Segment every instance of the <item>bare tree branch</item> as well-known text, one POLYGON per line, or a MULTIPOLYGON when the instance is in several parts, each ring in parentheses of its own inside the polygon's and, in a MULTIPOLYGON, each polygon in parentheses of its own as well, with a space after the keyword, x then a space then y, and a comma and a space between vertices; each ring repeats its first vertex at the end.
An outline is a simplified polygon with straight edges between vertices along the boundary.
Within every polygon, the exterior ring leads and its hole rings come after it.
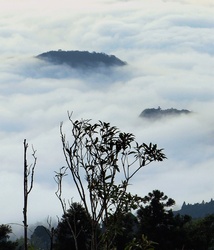
POLYGON ((78 248, 77 239, 78 235, 75 230, 72 226, 70 222, 68 217, 66 215, 67 211, 66 207, 66 203, 64 199, 62 197, 62 181, 65 176, 67 176, 66 170, 67 172, 67 168, 63 167, 61 167, 59 172, 55 172, 56 174, 54 179, 57 184, 57 191, 55 193, 61 204, 62 209, 69 228, 74 239, 75 247, 76 250, 78 250, 78 248))
POLYGON ((24 202, 23 213, 24 221, 23 219, 24 231, 24 249, 27 250, 28 248, 28 236, 27 232, 28 226, 27 214, 28 206, 28 197, 33 187, 35 169, 37 162, 36 152, 32 146, 33 154, 32 153, 33 158, 33 163, 30 167, 28 166, 27 157, 28 144, 25 138, 24 140, 24 181, 24 202), (28 189, 28 185, 30 181, 30 186, 28 189), (30 175, 30 180, 29 178, 30 175))

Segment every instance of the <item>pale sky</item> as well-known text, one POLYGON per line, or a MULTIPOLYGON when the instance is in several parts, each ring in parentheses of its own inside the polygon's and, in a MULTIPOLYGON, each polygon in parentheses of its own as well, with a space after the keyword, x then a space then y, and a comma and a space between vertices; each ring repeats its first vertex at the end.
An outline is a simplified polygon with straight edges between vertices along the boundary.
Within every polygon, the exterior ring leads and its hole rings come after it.
MULTIPOLYGON (((123 131, 135 134, 138 142, 157 143, 164 151, 168 159, 161 163, 154 163, 143 170, 133 181, 131 188, 133 192, 143 196, 155 189, 159 189, 171 198, 175 199, 178 209, 183 202, 192 203, 207 201, 214 197, 213 177, 214 173, 214 118, 212 112, 214 108, 214 70, 214 7, 212 1, 185 0, 163 1, 156 0, 142 1, 120 1, 114 0, 82 1, 43 1, 39 6, 38 1, 20 0, 0 0, 0 127, 0 147, 1 219, 0 223, 22 223, 23 193, 23 142, 24 138, 37 149, 38 162, 35 174, 35 185, 29 198, 29 224, 45 220, 49 216, 61 216, 62 212, 60 205, 54 193, 57 188, 53 178, 56 171, 65 164, 62 152, 59 130, 60 121, 67 123, 67 111, 74 111, 74 119, 89 118, 94 122, 102 120, 117 126, 123 131), (37 60, 33 57, 48 50, 84 50, 113 54, 128 63, 126 67, 110 71, 101 69, 97 69, 92 72, 71 69, 65 66, 55 66, 37 60), (159 106, 164 109, 168 108, 187 109, 195 112, 192 116, 150 122, 140 119, 139 114, 145 109, 159 106)), ((74 197, 74 201, 79 201, 74 187, 67 178, 64 185, 64 198, 69 199, 74 197)))

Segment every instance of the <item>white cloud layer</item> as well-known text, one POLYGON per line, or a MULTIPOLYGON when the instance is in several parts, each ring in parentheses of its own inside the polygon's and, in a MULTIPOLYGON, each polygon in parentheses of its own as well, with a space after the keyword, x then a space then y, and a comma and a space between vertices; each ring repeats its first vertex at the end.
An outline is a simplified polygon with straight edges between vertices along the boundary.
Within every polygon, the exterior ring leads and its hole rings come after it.
MULTIPOLYGON (((22 222, 22 209, 23 142, 24 138, 37 149, 38 163, 35 175, 35 184, 29 202, 29 223, 37 222, 51 216, 61 215, 61 208, 54 193, 57 187, 53 179, 55 171, 65 164, 62 153, 59 131, 59 125, 61 121, 67 122, 67 111, 74 111, 74 119, 91 118, 95 122, 99 120, 110 122, 124 131, 134 133, 139 142, 153 142, 164 148, 168 159, 162 163, 152 164, 146 168, 133 181, 132 191, 143 196, 154 189, 159 189, 176 200, 178 207, 184 201, 192 203, 211 200, 214 190, 212 177, 214 173, 214 118, 212 114, 214 103, 213 67, 214 63, 214 22, 212 1, 183 0, 179 1, 118 1, 114 0, 98 1, 67 1, 43 1, 41 5, 32 0, 1 0, 0 5, 0 116, 0 153, 1 165, 0 169, 1 199, 0 223, 22 222), (58 49, 69 50, 87 50, 112 54, 129 63, 125 68, 111 70, 97 69, 92 72, 71 69, 65 66, 50 65, 33 57, 45 51, 58 49), (157 107, 167 108, 188 109, 194 111, 194 115, 152 122, 144 121, 138 117, 144 108, 157 107)), ((65 198, 77 197, 74 188, 68 188, 69 182, 65 183, 65 198)))

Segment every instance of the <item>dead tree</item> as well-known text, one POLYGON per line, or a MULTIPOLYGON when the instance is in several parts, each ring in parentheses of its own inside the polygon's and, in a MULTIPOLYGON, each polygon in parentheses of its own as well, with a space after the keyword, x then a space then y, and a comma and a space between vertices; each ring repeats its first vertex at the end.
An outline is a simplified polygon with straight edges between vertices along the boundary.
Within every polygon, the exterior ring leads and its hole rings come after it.
POLYGON ((48 229, 45 228, 47 233, 48 233, 48 234, 50 238, 50 250, 53 250, 53 246, 54 240, 55 230, 53 226, 52 225, 52 221, 51 217, 48 217, 47 219, 48 229))
MULTIPOLYGON (((69 219, 66 214, 67 214, 66 206, 66 202, 65 201, 62 197, 62 184, 63 176, 64 178, 67 174, 66 173, 67 168, 63 167, 61 169, 60 167, 60 172, 54 172, 56 173, 55 178, 54 178, 56 182, 58 187, 57 186, 57 191, 55 193, 61 204, 63 211, 63 213, 67 222, 69 229, 73 237, 75 246, 75 250, 78 250, 78 245, 77 240, 79 232, 76 232, 75 228, 73 228, 69 220, 69 219)), ((74 224, 75 226, 75 221, 74 224)))
POLYGON ((24 143, 24 201, 23 214, 24 220, 23 218, 24 230, 24 250, 27 250, 28 248, 28 232, 27 234, 28 226, 28 219, 27 215, 28 207, 28 197, 33 187, 34 175, 34 173, 37 161, 36 152, 32 146, 32 150, 33 152, 32 154, 33 158, 33 162, 29 167, 27 160, 27 154, 28 144, 25 138, 24 143))

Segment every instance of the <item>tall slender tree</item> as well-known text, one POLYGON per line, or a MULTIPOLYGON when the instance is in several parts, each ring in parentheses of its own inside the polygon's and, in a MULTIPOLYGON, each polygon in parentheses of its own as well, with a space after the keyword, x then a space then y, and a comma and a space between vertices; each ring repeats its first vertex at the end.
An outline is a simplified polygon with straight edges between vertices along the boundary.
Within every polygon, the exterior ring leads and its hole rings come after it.
POLYGON ((23 214, 24 220, 23 218, 24 232, 24 249, 27 250, 28 248, 28 218, 27 214, 28 210, 28 197, 33 187, 34 177, 34 173, 37 161, 36 152, 32 145, 32 151, 33 151, 32 155, 33 159, 33 163, 30 165, 28 165, 27 156, 28 144, 25 138, 23 145, 24 143, 24 201, 23 214))

